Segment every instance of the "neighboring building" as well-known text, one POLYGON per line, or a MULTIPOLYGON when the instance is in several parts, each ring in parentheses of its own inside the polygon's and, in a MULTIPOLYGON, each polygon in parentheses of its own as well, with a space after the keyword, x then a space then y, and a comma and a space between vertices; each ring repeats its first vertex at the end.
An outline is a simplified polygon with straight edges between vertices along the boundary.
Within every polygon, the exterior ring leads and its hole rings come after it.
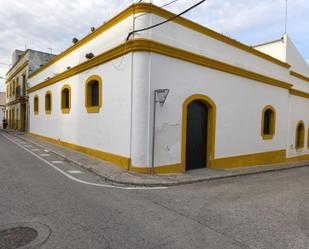
POLYGON ((5 98, 6 100, 5 96, 5 92, 0 92, 0 122, 1 122, 0 124, 1 128, 3 124, 2 122, 5 115, 5 98))
POLYGON ((29 49, 25 51, 15 50, 12 56, 12 63, 13 65, 6 75, 7 76, 6 87, 6 116, 8 123, 8 127, 11 128, 23 131, 28 130, 28 107, 27 88, 28 84, 27 81, 29 74, 30 74, 45 64, 55 56, 55 55, 29 49))
POLYGON ((155 88, 171 90, 163 107, 158 105, 156 115, 154 164, 156 173, 181 172, 194 168, 231 168, 309 159, 309 67, 286 35, 280 40, 253 47, 245 45, 182 17, 178 17, 158 27, 128 35, 133 29, 138 30, 161 22, 176 15, 151 4, 139 3, 128 8, 30 75, 29 101, 30 105, 30 132, 48 140, 112 162, 132 171, 147 173, 151 172, 152 163, 154 92, 155 88))

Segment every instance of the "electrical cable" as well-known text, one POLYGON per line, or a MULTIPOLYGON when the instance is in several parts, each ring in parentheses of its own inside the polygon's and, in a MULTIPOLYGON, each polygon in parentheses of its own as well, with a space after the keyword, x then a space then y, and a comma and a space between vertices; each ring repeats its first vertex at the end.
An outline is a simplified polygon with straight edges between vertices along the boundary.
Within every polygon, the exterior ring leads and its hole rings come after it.
POLYGON ((174 0, 161 6, 160 7, 162 8, 170 5, 180 0, 174 0))
POLYGON ((129 33, 126 40, 127 41, 129 40, 130 36, 134 34, 135 33, 148 30, 159 26, 171 21, 179 17, 193 9, 205 2, 207 0, 203 0, 199 2, 185 10, 179 14, 175 16, 160 23, 154 24, 156 25, 149 26, 149 27, 137 30, 134 30, 129 33))

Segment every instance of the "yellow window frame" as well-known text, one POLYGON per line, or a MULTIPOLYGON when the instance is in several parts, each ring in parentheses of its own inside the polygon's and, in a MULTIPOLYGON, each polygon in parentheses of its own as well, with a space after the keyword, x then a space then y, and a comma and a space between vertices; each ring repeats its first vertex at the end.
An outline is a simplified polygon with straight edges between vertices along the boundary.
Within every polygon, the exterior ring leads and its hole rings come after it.
POLYGON ((34 104, 33 103, 34 107, 33 106, 34 109, 34 114, 37 115, 39 114, 39 97, 40 96, 36 95, 35 94, 33 102, 34 104), (37 104, 36 102, 37 100, 37 104))
POLYGON ((52 111, 52 93, 51 91, 47 91, 45 94, 45 111, 46 115, 50 115, 52 111), (51 96, 50 97, 50 101, 49 106, 50 104, 50 109, 47 109, 48 104, 47 101, 47 95, 51 96))
POLYGON ((298 122, 296 126, 295 141, 295 149, 298 150, 304 148, 304 144, 305 132, 305 126, 303 121, 301 120, 299 121, 298 122), (301 124, 302 128, 300 136, 300 144, 298 147, 297 143, 298 145, 298 133, 299 127, 301 124))
POLYGON ((261 135, 264 141, 265 140, 269 140, 273 139, 274 135, 275 135, 276 123, 276 112, 275 108, 271 105, 268 105, 264 107, 262 111, 261 126, 261 135), (264 128, 265 118, 265 114, 267 110, 271 110, 270 125, 270 134, 264 134, 264 128))
POLYGON ((88 78, 87 79, 85 85, 85 106, 88 113, 97 113, 99 112, 102 105, 102 80, 100 76, 98 75, 93 75, 88 78), (99 85, 98 93, 99 93, 98 105, 96 106, 91 106, 91 94, 90 83, 94 81, 98 81, 99 85))
POLYGON ((71 89, 70 85, 66 84, 61 88, 61 99, 60 97, 61 101, 60 106, 61 106, 61 110, 63 114, 68 114, 70 113, 71 105, 71 89), (64 102, 65 100, 63 95, 63 91, 66 89, 70 90, 69 91, 69 97, 68 95, 69 101, 69 108, 64 108, 63 105, 64 107, 64 102))

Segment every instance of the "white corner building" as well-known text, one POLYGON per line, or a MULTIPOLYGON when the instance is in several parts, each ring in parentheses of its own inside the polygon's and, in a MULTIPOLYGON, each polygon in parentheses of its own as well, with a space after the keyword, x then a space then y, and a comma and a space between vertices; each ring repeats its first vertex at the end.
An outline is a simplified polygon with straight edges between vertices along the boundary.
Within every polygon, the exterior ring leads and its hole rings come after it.
POLYGON ((29 76, 30 133, 44 139, 106 160, 132 171, 144 173, 161 173, 184 172, 191 169, 207 167, 217 169, 234 168, 305 160, 309 160, 309 67, 286 35, 279 40, 251 47, 238 42, 182 17, 177 18, 155 28, 143 31, 139 30, 161 22, 174 16, 174 14, 151 4, 141 3, 131 6, 79 41, 29 76), (158 89, 168 89, 169 93, 164 104, 154 103, 154 91, 158 89), (153 129, 154 108, 156 104, 155 129, 153 129))

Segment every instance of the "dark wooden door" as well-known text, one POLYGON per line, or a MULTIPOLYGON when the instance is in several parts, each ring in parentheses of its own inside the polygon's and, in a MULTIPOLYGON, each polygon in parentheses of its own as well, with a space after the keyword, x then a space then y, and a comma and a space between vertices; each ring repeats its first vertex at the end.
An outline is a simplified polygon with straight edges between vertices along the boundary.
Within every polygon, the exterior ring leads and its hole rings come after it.
POLYGON ((207 135, 208 113, 208 108, 202 103, 198 101, 193 101, 188 105, 187 116, 187 125, 186 148, 186 170, 201 168, 205 168, 207 160, 207 135))

